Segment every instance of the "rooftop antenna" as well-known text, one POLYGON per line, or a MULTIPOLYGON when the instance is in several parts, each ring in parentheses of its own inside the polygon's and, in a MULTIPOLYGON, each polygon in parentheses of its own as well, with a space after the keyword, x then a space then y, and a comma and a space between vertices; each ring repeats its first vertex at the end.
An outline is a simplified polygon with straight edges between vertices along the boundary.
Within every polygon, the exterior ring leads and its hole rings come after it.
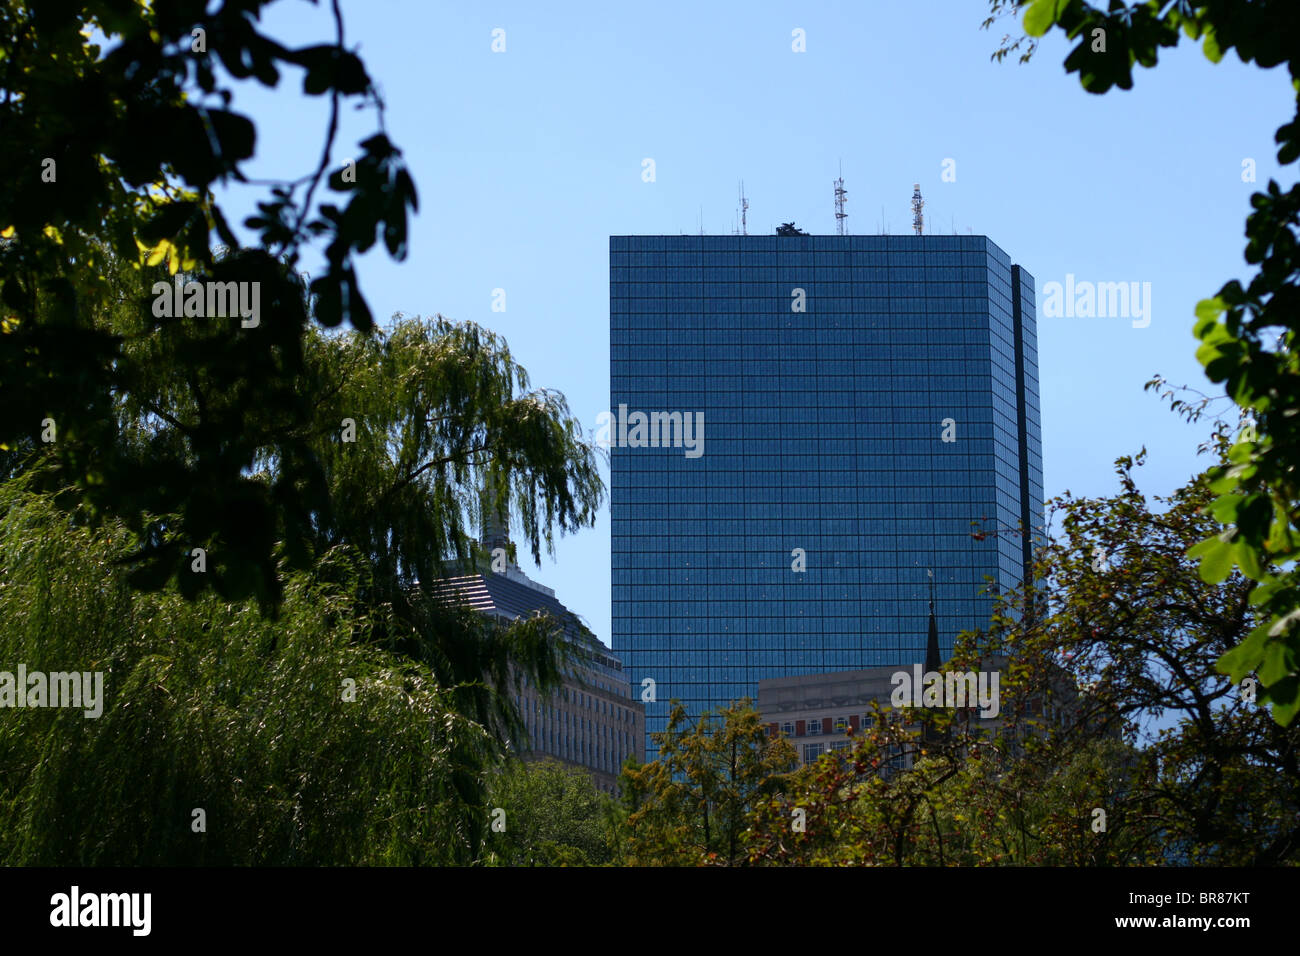
POLYGON ((913 213, 913 226, 918 236, 922 235, 924 222, 923 211, 924 202, 919 189, 919 183, 914 183, 914 191, 911 202, 913 213))
POLYGON ((702 237, 704 235, 702 203, 700 207, 699 220, 699 233, 702 237))
POLYGON ((842 177, 842 162, 840 168, 840 176, 834 183, 834 193, 835 215, 838 234, 842 237, 846 235, 846 222, 847 214, 844 209, 847 193, 844 187, 844 181, 842 177))
POLYGON ((739 193, 740 201, 741 223, 741 235, 747 235, 747 216, 748 202, 744 195, 743 186, 743 179, 740 183, 739 193))

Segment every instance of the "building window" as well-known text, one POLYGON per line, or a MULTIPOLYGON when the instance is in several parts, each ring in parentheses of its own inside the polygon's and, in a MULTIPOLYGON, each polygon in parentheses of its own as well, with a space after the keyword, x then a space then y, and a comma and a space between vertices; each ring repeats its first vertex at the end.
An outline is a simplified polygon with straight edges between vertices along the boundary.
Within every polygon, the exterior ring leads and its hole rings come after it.
POLYGON ((822 721, 819 719, 815 719, 808 721, 807 728, 808 735, 820 735, 822 732, 822 721))
POLYGON ((822 755, 824 745, 820 743, 803 744, 803 755, 804 763, 811 763, 815 761, 822 755))
POLYGON ((851 742, 846 740, 844 741, 831 741, 830 748, 832 752, 841 752, 851 750, 851 742))
POLYGON ((843 717, 839 717, 834 719, 834 733, 844 733, 848 727, 848 719, 843 717))
POLYGON ((784 735, 788 737, 794 736, 794 722, 784 722, 781 726, 781 730, 784 735))

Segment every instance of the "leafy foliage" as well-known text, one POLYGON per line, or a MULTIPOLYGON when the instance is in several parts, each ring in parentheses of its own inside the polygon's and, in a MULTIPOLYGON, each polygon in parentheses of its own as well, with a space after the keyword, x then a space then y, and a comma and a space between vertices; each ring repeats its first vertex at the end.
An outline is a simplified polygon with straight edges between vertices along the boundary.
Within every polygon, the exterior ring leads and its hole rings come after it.
POLYGON ((881 713, 861 733, 853 751, 827 755, 789 780, 783 791, 758 807, 748 837, 753 862, 828 865, 1278 865, 1300 859, 1300 728, 1282 726, 1216 669, 1216 660, 1254 627, 1260 611, 1249 603, 1253 582, 1235 571, 1217 582, 1205 582, 1188 550, 1215 525, 1208 480, 1201 475, 1166 498, 1146 499, 1132 476, 1144 456, 1118 460, 1119 495, 1095 499, 1065 496, 1055 502, 1064 536, 1047 542, 1036 558, 1034 586, 1004 594, 988 632, 965 635, 945 669, 970 670, 992 653, 1011 657, 1000 684, 1001 726, 984 734, 944 710, 924 711, 903 726, 897 712, 881 713), (803 810, 803 830, 790 825, 795 810, 803 810))
MULTIPOLYGON (((1039 565, 1053 598, 1034 626, 1017 628, 1003 621, 1022 653, 1035 660, 1056 652, 1085 694, 1080 725, 1113 724, 1130 730, 1141 747, 1122 806, 1148 842, 1174 848, 1183 863, 1275 865, 1300 855, 1299 726, 1281 726, 1251 694, 1253 685, 1224 677, 1218 663, 1256 629, 1266 613, 1253 598, 1257 587, 1250 577, 1230 568, 1208 581, 1193 545, 1218 529, 1212 480, 1202 474, 1167 497, 1152 496, 1155 508, 1138 489, 1132 473, 1145 456, 1117 461, 1121 494, 1105 499, 1062 499, 1064 540, 1050 544, 1039 565), (1143 724, 1160 717, 1174 720, 1174 727, 1148 735, 1143 724)), ((1068 726, 1055 743, 1070 746, 1081 730, 1068 726)), ((1215 447, 1222 461, 1231 453, 1230 440, 1220 434, 1215 447)))
MULTIPOLYGON (((254 593, 272 611, 281 597, 273 528, 284 531, 288 558, 303 567, 305 548, 300 506, 288 489, 248 481, 245 472, 269 435, 244 420, 250 414, 267 415, 270 434, 302 422, 309 393, 301 392, 302 336, 309 314, 323 325, 370 329, 374 322, 358 287, 352 259, 382 238, 390 256, 405 257, 407 210, 417 208, 415 187, 382 127, 382 104, 360 58, 346 49, 337 1, 333 3, 335 43, 290 50, 256 28, 268 0, 211 5, 201 0, 146 4, 130 0, 5 0, 0 6, 0 134, 5 142, 0 178, 13 186, 0 196, 0 445, 19 450, 39 444, 48 419, 58 428, 54 443, 68 504, 84 501, 141 529, 146 514, 174 514, 173 530, 188 543, 218 541, 232 558, 212 581, 231 600, 254 593), (261 234, 258 248, 242 249, 212 193, 213 185, 246 181, 240 167, 255 154, 256 128, 251 119, 229 109, 233 94, 224 77, 276 87, 284 67, 303 69, 305 92, 330 98, 330 123, 317 167, 296 180, 278 182, 247 225, 261 234), (123 263, 199 280, 261 282, 263 313, 257 326, 243 328, 238 317, 207 318, 207 331, 182 333, 151 315, 146 297, 116 276, 123 263), (148 365, 160 350, 188 369, 197 415, 184 425, 154 410, 149 457, 129 447, 114 408, 165 409, 172 399, 148 365), (344 99, 356 99, 380 112, 380 130, 363 141, 355 166, 329 173, 339 111, 344 99), (304 246, 317 238, 325 242, 326 270, 304 289, 295 274, 304 246), (316 189, 324 180, 348 199, 346 206, 315 202, 316 189)), ((322 476, 301 444, 281 438, 273 448, 298 485, 319 493, 322 476)), ((143 534, 138 586, 157 587, 171 570, 156 560, 157 535, 143 534)))
MULTIPOLYGON (((530 389, 526 371, 515 362, 504 340, 475 324, 399 317, 389 329, 369 335, 309 336, 308 364, 317 401, 304 440, 328 477, 332 511, 311 516, 319 548, 347 541, 372 560, 377 575, 407 584, 438 577, 448 557, 462 564, 479 558, 466 517, 481 525, 486 517, 512 520, 528 542, 533 559, 539 561, 543 544, 552 551, 554 531, 569 532, 592 523, 604 495, 594 453, 561 393, 530 389), (345 441, 345 419, 356 426, 345 441)), ((288 464, 269 455, 263 463, 270 475, 279 476, 288 464)))
POLYGON ((611 846, 612 798, 598 791, 586 771, 547 758, 536 762, 513 761, 494 778, 489 803, 492 811, 503 810, 504 829, 489 834, 487 848, 489 862, 504 866, 585 866, 606 864, 612 859, 611 846))
POLYGON ((1110 865, 1158 862, 1158 850, 1149 843, 1136 843, 1123 827, 1124 818, 1116 811, 1105 834, 1091 832, 1088 808, 1110 802, 1123 785, 1127 748, 1113 740, 1090 740, 1079 747, 1054 754, 1055 760, 1024 759, 1005 736, 990 741, 961 732, 934 740, 881 714, 860 732, 855 750, 826 755, 796 776, 783 796, 759 807, 749 836, 752 863, 767 865, 985 866, 996 865, 1110 865), (891 768, 890 760, 911 762, 905 769, 891 768), (797 812, 801 826, 792 825, 797 812))
MULTIPOLYGON (((103 716, 91 720, 75 709, 9 709, 0 725, 0 860, 9 865, 235 865, 446 864, 476 861, 488 821, 483 811, 487 772, 502 752, 486 728, 456 711, 450 693, 415 662, 377 647, 371 636, 379 622, 357 608, 347 588, 289 573, 281 619, 273 623, 245 605, 224 602, 209 594, 188 602, 175 592, 142 593, 129 586, 118 559, 134 545, 130 531, 117 521, 90 528, 78 509, 68 515, 15 479, 0 487, 0 660, 46 671, 103 671, 103 716), (206 832, 195 832, 195 808, 206 811, 206 832)), ((365 583, 361 566, 342 547, 324 558, 322 566, 353 588, 365 583)))
MULTIPOLYGON (((290 377, 267 367, 260 389, 279 382, 281 402, 231 401, 186 359, 198 353, 226 357, 228 369, 240 368, 237 352, 202 319, 178 319, 163 336, 144 336, 125 345, 142 386, 123 395, 114 408, 120 453, 155 481, 145 489, 125 488, 138 548, 130 554, 133 584, 156 591, 172 581, 190 598, 210 588, 227 600, 240 600, 256 591, 259 549, 268 548, 291 566, 313 567, 318 557, 346 545, 365 567, 367 585, 355 598, 377 614, 375 638, 427 665, 443 686, 456 688, 457 707, 504 738, 517 730, 508 697, 496 692, 524 675, 546 687, 559 681, 563 647, 555 623, 541 620, 505 632, 483 627, 473 614, 441 606, 419 590, 449 570, 480 563, 472 526, 483 521, 486 488, 499 517, 513 516, 537 560, 556 534, 591 524, 604 494, 593 452, 559 392, 529 389, 528 379, 502 339, 476 326, 399 317, 388 330, 330 336, 308 327, 284 345, 301 351, 301 372, 290 377), (242 522, 232 529, 222 524, 224 502, 209 483, 177 497, 162 497, 157 488, 169 486, 168 460, 203 460, 206 456, 238 473, 242 522), (217 445, 208 423, 215 417, 243 424, 237 438, 217 445), (191 571, 193 548, 204 548, 209 559, 203 574, 191 571), (144 510, 151 503, 172 509, 161 514, 144 510)), ((47 490, 68 478, 58 455, 30 448, 23 460, 47 490)))
MULTIPOLYGON (((87 505, 67 484, 66 452, 75 439, 49 446, 27 442, 2 457, 7 487, 65 507, 76 525, 115 542, 101 563, 115 583, 153 595, 138 602, 200 617, 168 639, 188 656, 227 655, 203 617, 216 601, 275 648, 278 631, 246 621, 246 599, 256 591, 257 549, 266 546, 277 561, 267 587, 287 572, 298 603, 325 600, 331 622, 325 641, 346 641, 363 662, 378 658, 404 680, 416 674, 430 697, 422 718, 465 730, 440 739, 438 786, 446 789, 448 839, 437 847, 415 844, 412 857, 364 855, 353 842, 313 846, 314 859, 409 860, 476 861, 490 768, 524 729, 511 695, 524 679, 543 690, 559 683, 569 653, 558 623, 542 615, 507 626, 469 610, 440 604, 421 585, 478 561, 471 526, 484 517, 483 488, 500 509, 507 501, 535 556, 560 533, 593 521, 603 493, 593 453, 559 393, 532 390, 503 340, 475 326, 400 318, 385 331, 328 335, 305 325, 307 290, 293 279, 284 286, 283 312, 296 308, 303 324, 276 349, 252 354, 267 365, 247 364, 236 339, 199 317, 177 317, 152 334, 130 334, 146 321, 139 310, 121 308, 110 318, 125 332, 120 351, 136 386, 118 393, 105 414, 119 440, 101 464, 125 461, 154 483, 111 492, 128 506, 125 520, 87 505), (169 497, 158 489, 184 487, 169 463, 217 462, 239 481, 242 523, 231 528, 220 521, 231 504, 210 482, 169 497), (216 418, 242 427, 224 443, 211 424, 216 418), (198 602, 192 611, 176 610, 168 595, 198 602), (273 392, 281 399, 264 404, 247 396, 273 392), (260 375, 243 386, 236 379, 250 369, 260 375), (229 373, 233 394, 213 381, 229 373), (292 353, 296 372, 277 364, 292 353)), ((160 270, 127 268, 109 253, 104 267, 118 301, 134 303, 160 270)), ((286 715, 301 688, 250 682, 245 695, 228 703, 237 716, 266 712, 258 693, 273 694, 286 715)), ((69 660, 98 652, 76 643, 77 628, 60 621, 69 660)), ((180 847, 170 844, 149 848, 157 860, 189 860, 180 847)), ((67 541, 66 561, 75 561, 85 542, 67 541)), ((225 786, 218 766, 203 779, 212 787, 225 786)), ((404 726, 391 732, 395 748, 413 732, 404 726)), ((177 739, 166 714, 149 717, 177 739)), ((311 742, 282 727, 295 746, 311 747, 311 742)), ((260 850, 248 843, 237 845, 248 861, 260 850)), ((299 852, 286 844, 262 859, 299 852)), ((31 590, 12 593, 16 602, 35 599, 31 590)), ((128 857, 138 851, 119 845, 112 852, 128 857)), ((129 629, 129 617, 103 626, 129 629)), ((370 826, 363 814, 346 825, 370 826)))
MULTIPOLYGON (((526 371, 514 361, 503 339, 475 325, 398 316, 390 328, 369 334, 307 335, 306 369, 315 401, 301 439, 309 459, 320 464, 331 508, 307 512, 301 520, 311 531, 311 554, 323 554, 346 544, 364 560, 370 584, 359 599, 389 615, 381 636, 387 646, 426 664, 442 686, 453 687, 457 709, 504 738, 522 734, 509 694, 501 692, 525 677, 544 690, 559 683, 568 649, 557 622, 539 617, 506 631, 478 623, 478 616, 434 601, 427 586, 452 569, 481 565, 485 558, 473 537, 487 516, 514 521, 538 561, 543 546, 551 551, 556 529, 563 533, 593 523, 604 493, 594 453, 560 393, 530 389, 526 371)), ((260 475, 273 487, 294 487, 302 471, 294 463, 268 455, 259 461, 260 475)))
POLYGON ((749 814, 760 800, 781 787, 785 776, 798 765, 794 748, 782 737, 770 738, 748 698, 714 713, 706 713, 693 726, 682 706, 674 701, 665 730, 653 735, 660 749, 658 759, 642 766, 626 765, 620 779, 626 821, 622 851, 625 861, 633 865, 742 865, 747 862, 744 839, 749 814))
MULTIPOLYGON (((1294 464, 1300 457, 1300 356, 1295 347, 1300 320, 1300 183, 1285 190, 1272 180, 1251 198, 1252 212, 1246 222, 1246 261, 1259 269, 1245 286, 1234 280, 1197 305, 1194 332, 1201 344, 1196 354, 1211 381, 1219 383, 1249 417, 1249 426, 1223 463, 1211 472, 1214 514, 1226 527, 1194 546, 1207 582, 1221 581, 1234 566, 1256 583, 1250 600, 1265 611, 1265 618, 1218 662, 1235 681, 1257 673, 1277 721, 1288 726, 1300 711, 1300 480, 1294 464)), ((990 0, 994 17, 1024 8, 1024 29, 1033 38, 1056 28, 1078 43, 1064 61, 1067 72, 1078 73, 1083 89, 1096 94, 1133 87, 1133 66, 1155 67, 1160 49, 1175 47, 1184 36, 1200 42, 1206 58, 1216 63, 1234 49, 1241 60, 1266 69, 1285 64, 1297 95, 1297 113, 1276 130, 1279 164, 1293 165, 1300 156, 1300 7, 1289 0, 1212 0, 1200 3, 1113 3, 1104 11, 1080 0, 990 0)), ((996 58, 1009 51, 1005 41, 996 58)))

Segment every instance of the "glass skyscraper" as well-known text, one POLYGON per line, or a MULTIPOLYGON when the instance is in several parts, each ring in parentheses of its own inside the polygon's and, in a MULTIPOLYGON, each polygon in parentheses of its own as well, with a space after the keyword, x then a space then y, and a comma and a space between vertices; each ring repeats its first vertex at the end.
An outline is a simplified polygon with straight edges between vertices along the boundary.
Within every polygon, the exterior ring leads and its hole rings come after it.
POLYGON ((986 626, 992 602, 986 577, 1003 590, 1021 582, 1029 559, 1028 530, 1042 527, 1042 472, 1033 278, 983 236, 617 236, 610 239, 611 387, 612 642, 636 693, 653 679, 655 702, 647 704, 647 732, 663 729, 670 699, 680 699, 692 715, 756 693, 759 679, 924 661, 927 632, 929 568, 934 573, 937 622, 945 658, 960 630, 986 626))

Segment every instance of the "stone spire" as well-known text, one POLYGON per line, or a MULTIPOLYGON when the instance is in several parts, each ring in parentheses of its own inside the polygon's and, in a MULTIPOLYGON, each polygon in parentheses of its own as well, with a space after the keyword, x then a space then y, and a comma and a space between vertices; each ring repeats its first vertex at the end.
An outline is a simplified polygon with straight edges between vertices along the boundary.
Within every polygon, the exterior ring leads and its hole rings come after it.
POLYGON ((928 635, 925 662, 925 672, 937 672, 942 664, 939 646, 934 601, 934 585, 932 569, 927 569, 930 581, 928 635))
POLYGON ((490 554, 497 549, 502 549, 509 555, 509 518, 508 503, 502 506, 502 511, 498 513, 498 502, 494 492, 490 487, 484 489, 483 500, 481 543, 483 548, 490 554))

